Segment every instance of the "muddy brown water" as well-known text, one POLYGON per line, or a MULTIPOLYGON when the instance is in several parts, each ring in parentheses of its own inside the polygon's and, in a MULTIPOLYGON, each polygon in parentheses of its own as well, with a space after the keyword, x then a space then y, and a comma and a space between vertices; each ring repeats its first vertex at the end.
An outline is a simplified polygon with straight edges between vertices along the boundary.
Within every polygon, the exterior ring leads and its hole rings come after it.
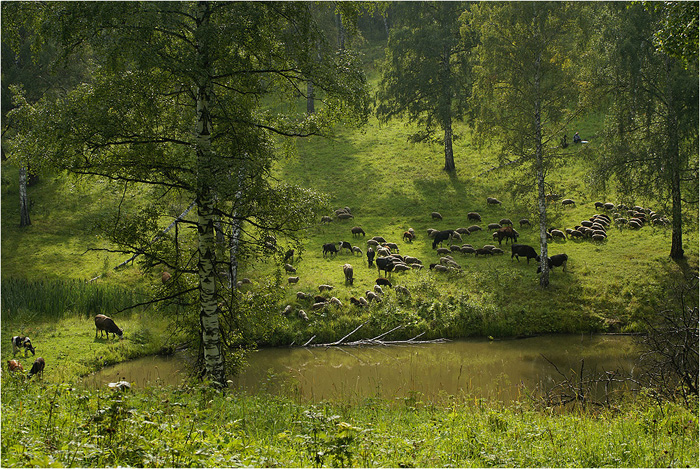
MULTIPOLYGON (((583 360, 585 374, 598 376, 604 371, 618 371, 625 376, 633 375, 639 352, 631 337, 610 335, 554 335, 517 340, 461 340, 438 344, 382 346, 369 347, 289 348, 262 349, 249 355, 247 367, 233 381, 233 387, 243 392, 253 393, 262 392, 291 395, 305 401, 337 400, 356 401, 371 397, 394 399, 411 398, 430 399, 452 395, 491 399, 507 402, 523 398, 525 392, 548 388, 561 380, 561 373, 578 375, 583 360)), ((139 387, 178 383, 186 377, 186 361, 184 355, 169 357, 148 357, 109 367, 85 379, 87 385, 98 386, 124 379, 139 387)))

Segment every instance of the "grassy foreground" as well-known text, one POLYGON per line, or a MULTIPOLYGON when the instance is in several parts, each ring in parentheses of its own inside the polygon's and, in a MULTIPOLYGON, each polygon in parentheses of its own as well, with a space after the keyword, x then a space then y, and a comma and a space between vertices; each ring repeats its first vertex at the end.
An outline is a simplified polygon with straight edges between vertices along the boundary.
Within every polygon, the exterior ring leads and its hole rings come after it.
POLYGON ((320 403, 315 405, 301 404, 289 398, 266 396, 237 396, 212 393, 204 387, 158 388, 122 392, 106 389, 91 391, 69 384, 55 384, 2 377, 2 467, 108 467, 125 466, 158 467, 622 467, 698 467, 698 414, 684 407, 639 403, 618 411, 558 413, 532 410, 525 406, 505 409, 472 399, 448 399, 439 406, 410 399, 395 404, 369 399, 357 406, 320 403))

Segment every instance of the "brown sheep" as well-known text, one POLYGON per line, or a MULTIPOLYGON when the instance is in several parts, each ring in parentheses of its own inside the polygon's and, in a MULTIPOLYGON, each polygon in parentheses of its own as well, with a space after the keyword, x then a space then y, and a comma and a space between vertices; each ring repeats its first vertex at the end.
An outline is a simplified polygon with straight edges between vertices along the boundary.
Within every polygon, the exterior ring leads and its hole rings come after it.
POLYGON ((105 331, 107 335, 107 339, 109 339, 109 334, 111 333, 115 336, 117 336, 121 339, 123 336, 123 330, 118 327, 115 323, 112 318, 106 316, 101 314, 96 315, 94 320, 96 328, 96 338, 99 331, 100 337, 102 337, 102 332, 105 331))
POLYGON ((348 285, 353 285, 354 280, 353 275, 353 268, 351 264, 344 264, 343 266, 343 270, 345 277, 345 283, 348 285))

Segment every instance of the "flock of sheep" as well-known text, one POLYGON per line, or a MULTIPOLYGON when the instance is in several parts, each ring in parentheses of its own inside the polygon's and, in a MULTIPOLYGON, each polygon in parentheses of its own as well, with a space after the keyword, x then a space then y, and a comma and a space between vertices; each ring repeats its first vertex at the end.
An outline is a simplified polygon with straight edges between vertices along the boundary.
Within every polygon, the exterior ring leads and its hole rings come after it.
MULTIPOLYGON (((438 257, 437 262, 429 263, 429 269, 438 272, 461 272, 462 268, 453 256, 458 253, 463 255, 474 254, 474 257, 500 255, 504 254, 501 243, 511 241, 511 260, 523 257, 537 260, 539 273, 540 257, 534 247, 516 243, 520 234, 513 227, 513 222, 506 217, 485 226, 492 234, 492 241, 498 241, 498 246, 489 243, 479 247, 464 243, 464 238, 483 230, 481 214, 469 211, 467 220, 476 224, 455 229, 439 230, 428 228, 427 234, 438 257)), ((416 257, 399 253, 399 243, 388 241, 383 236, 374 236, 366 241, 366 250, 347 241, 325 243, 322 247, 322 256, 332 258, 343 252, 353 254, 366 255, 368 267, 377 267, 378 273, 373 290, 367 290, 364 296, 350 298, 350 304, 364 308, 374 301, 380 301, 386 286, 402 295, 411 296, 407 287, 392 284, 390 280, 391 273, 422 269, 425 263, 416 257)), ((605 242, 612 222, 620 228, 627 227, 637 230, 649 223, 665 226, 669 223, 667 219, 651 210, 636 206, 629 208, 622 204, 595 202, 595 207, 601 211, 571 228, 562 229, 550 228, 546 234, 550 240, 590 240, 594 242, 605 242)), ((297 291, 297 300, 308 301, 311 310, 321 310, 330 306, 342 307, 342 303, 336 296, 329 296, 334 286, 325 284, 319 286, 319 295, 297 291)), ((562 253, 547 258, 550 269, 561 266, 565 272, 569 255, 562 253)), ((354 273, 352 264, 344 263, 342 269, 346 285, 351 286, 354 282, 354 273)), ((354 219, 349 207, 334 211, 338 220, 354 219)), ((401 235, 404 243, 411 244, 417 237, 415 230, 410 228, 401 235)), ((362 226, 353 226, 350 231, 354 239, 367 236, 362 226)), ((531 227, 530 221, 523 217, 519 222, 519 228, 531 227)), ((443 218, 439 212, 431 212, 432 221, 441 222, 443 218)), ((487 197, 487 205, 502 205, 498 199, 487 197)), ((574 206, 575 202, 571 199, 562 199, 561 206, 574 206)), ((547 197, 547 202, 557 202, 561 197, 552 194, 547 197)), ((308 314, 301 309, 296 312, 301 319, 308 320, 308 314)), ((288 304, 282 313, 289 316, 295 308, 288 304)), ((292 274, 297 271, 292 265, 285 263, 285 269, 292 274)), ((288 284, 299 282, 299 277, 288 277, 288 284)), ((333 221, 332 217, 324 216, 321 223, 329 223, 333 221)))

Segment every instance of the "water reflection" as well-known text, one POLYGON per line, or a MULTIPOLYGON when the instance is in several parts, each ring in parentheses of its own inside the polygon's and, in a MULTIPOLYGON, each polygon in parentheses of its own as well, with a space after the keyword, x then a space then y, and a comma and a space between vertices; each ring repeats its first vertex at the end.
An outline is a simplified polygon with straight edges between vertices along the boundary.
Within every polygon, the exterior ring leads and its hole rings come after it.
MULTIPOLYGON (((631 337, 602 335, 588 336, 557 335, 518 340, 489 341, 474 339, 435 344, 377 347, 354 347, 263 349, 250 354, 248 365, 234 381, 233 386, 240 391, 252 393, 263 392, 291 394, 305 401, 333 400, 356 401, 370 397, 403 398, 418 396, 428 399, 446 395, 461 395, 505 401, 520 400, 524 391, 550 387, 561 380, 561 373, 579 372, 583 361, 586 373, 619 370, 625 377, 633 374, 638 352, 631 337)), ((125 379, 139 387, 161 384, 177 384, 187 375, 184 356, 169 357, 149 357, 110 367, 87 379, 94 386, 125 379)))

